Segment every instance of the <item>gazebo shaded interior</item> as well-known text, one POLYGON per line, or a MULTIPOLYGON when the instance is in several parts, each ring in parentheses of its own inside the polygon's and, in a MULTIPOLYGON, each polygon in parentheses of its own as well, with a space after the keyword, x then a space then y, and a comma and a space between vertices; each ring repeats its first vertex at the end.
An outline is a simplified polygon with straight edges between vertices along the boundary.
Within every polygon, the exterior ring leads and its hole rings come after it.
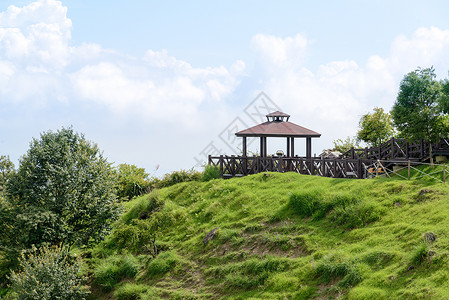
POLYGON ((243 156, 247 157, 247 137, 260 137, 260 157, 267 157, 267 137, 285 137, 287 140, 287 157, 294 157, 294 138, 306 138, 306 157, 311 159, 312 145, 311 138, 319 138, 321 134, 288 121, 291 115, 278 111, 266 115, 268 121, 236 133, 236 136, 243 138, 243 156))

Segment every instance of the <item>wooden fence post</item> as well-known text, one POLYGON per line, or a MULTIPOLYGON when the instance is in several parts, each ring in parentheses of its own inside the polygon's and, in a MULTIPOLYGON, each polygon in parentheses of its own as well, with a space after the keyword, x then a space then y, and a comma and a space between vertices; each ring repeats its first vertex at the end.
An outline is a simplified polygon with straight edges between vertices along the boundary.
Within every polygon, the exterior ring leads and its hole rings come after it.
POLYGON ((326 170, 325 165, 325 161, 323 155, 321 158, 321 172, 323 177, 326 177, 325 168, 326 170))
POLYGON ((443 163, 443 182, 446 183, 446 163, 443 163))
POLYGON ((219 166, 220 164, 220 171, 223 177, 224 174, 223 165, 223 155, 220 155, 219 166))
POLYGON ((410 160, 408 160, 408 180, 410 180, 410 160))
POLYGON ((394 136, 391 140, 391 159, 394 159, 395 158, 394 153, 395 155, 395 141, 394 136))
POLYGON ((362 165, 362 161, 361 158, 359 158, 357 164, 358 172, 357 176, 358 174, 358 179, 363 179, 362 165))
POLYGON ((334 172, 333 177, 336 178, 337 178, 337 161, 334 157, 333 164, 333 168, 334 172))

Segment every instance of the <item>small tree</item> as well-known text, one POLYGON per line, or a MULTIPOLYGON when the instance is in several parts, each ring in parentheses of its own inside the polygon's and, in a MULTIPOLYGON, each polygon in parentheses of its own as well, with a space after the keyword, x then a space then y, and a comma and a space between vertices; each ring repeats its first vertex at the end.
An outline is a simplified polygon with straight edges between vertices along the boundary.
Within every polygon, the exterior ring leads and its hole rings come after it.
POLYGON ((338 151, 342 153, 344 153, 348 151, 352 148, 358 148, 359 146, 357 140, 348 136, 346 139, 338 139, 333 141, 334 145, 333 151, 338 151))
POLYGON ((6 185, 11 177, 14 173, 14 165, 9 158, 9 156, 1 155, 0 158, 0 201, 2 199, 6 185))
POLYGON ((146 173, 144 168, 139 168, 134 165, 124 164, 120 164, 117 168, 118 177, 117 184, 117 193, 120 198, 124 198, 128 200, 136 196, 138 196, 148 192, 151 190, 151 183, 148 179, 149 174, 146 173))
MULTIPOLYGON (((394 124, 403 136, 413 141, 424 139, 433 142, 446 135, 449 131, 449 124, 447 116, 443 111, 444 106, 441 102, 442 90, 442 86, 440 82, 436 80, 436 75, 433 67, 425 69, 420 68, 407 74, 401 82, 398 96, 391 112, 394 124)), ((432 159, 432 148, 429 142, 429 148, 430 156, 432 159)))
POLYGON ((27 256, 24 252, 19 260, 20 264, 20 272, 12 272, 10 277, 12 293, 12 298, 28 300, 40 299, 44 300, 59 299, 86 299, 89 293, 88 287, 85 286, 86 278, 80 274, 80 265, 77 260, 69 256, 68 252, 63 247, 57 246, 52 247, 42 246, 38 251, 35 247, 27 256))
POLYGON ((72 130, 64 128, 56 132, 49 131, 42 134, 40 139, 33 139, 27 154, 22 157, 17 173, 12 176, 7 185, 6 202, 0 209, 0 215, 2 227, 7 227, 15 234, 0 233, 0 246, 19 249, 28 249, 33 245, 40 245, 44 243, 55 244, 84 244, 101 239, 109 231, 111 223, 117 218, 118 214, 114 184, 114 173, 111 166, 102 155, 97 146, 72 130))
POLYGON ((371 114, 366 114, 362 116, 359 122, 359 127, 360 129, 357 134, 357 139, 366 142, 369 146, 376 147, 390 139, 393 136, 394 132, 392 121, 390 114, 384 112, 383 108, 376 107, 371 114))

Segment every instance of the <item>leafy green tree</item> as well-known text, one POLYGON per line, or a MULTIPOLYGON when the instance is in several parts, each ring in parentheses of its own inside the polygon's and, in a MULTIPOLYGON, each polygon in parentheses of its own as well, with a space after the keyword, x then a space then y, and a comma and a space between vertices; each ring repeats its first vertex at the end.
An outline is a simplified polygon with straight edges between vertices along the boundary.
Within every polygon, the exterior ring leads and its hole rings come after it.
POLYGON ((121 198, 125 198, 129 200, 134 197, 147 193, 151 190, 151 183, 148 179, 149 174, 146 173, 144 168, 139 168, 134 165, 124 164, 120 164, 117 168, 118 177, 117 184, 117 195, 121 198))
POLYGON ((348 151, 352 148, 357 148, 360 146, 359 145, 356 139, 348 136, 346 139, 338 139, 333 141, 334 145, 333 151, 338 151, 342 153, 344 153, 348 151))
POLYGON ((384 112, 383 108, 377 107, 373 109, 373 113, 369 114, 369 113, 362 116, 359 122, 359 127, 360 129, 357 134, 357 139, 365 142, 369 145, 373 147, 377 147, 388 140, 393 136, 394 132, 392 121, 390 114, 384 112))
POLYGON ((6 185, 9 180, 14 172, 14 165, 9 158, 9 156, 1 155, 0 158, 0 201, 1 201, 4 191, 6 185))
POLYGON ((441 82, 442 88, 442 94, 440 100, 440 106, 442 111, 446 114, 448 114, 449 112, 449 79, 446 79, 441 82))
MULTIPOLYGON (((435 142, 440 138, 447 135, 449 131, 449 124, 448 117, 444 113, 441 101, 443 95, 441 82, 437 81, 435 71, 433 67, 424 69, 420 68, 407 74, 401 82, 398 96, 391 112, 394 124, 399 131, 401 135, 413 141, 425 139, 431 142, 435 142)), ((430 156, 432 157, 431 148, 430 146, 430 156)))
POLYGON ((39 246, 44 243, 73 245, 75 243, 81 245, 102 239, 109 231, 111 223, 118 217, 118 209, 114 186, 114 171, 96 145, 85 139, 83 135, 74 132, 72 128, 64 129, 54 132, 50 131, 42 133, 39 140, 34 138, 27 153, 22 157, 17 171, 8 182, 6 190, 6 203, 0 207, 0 229, 10 229, 6 231, 0 230, 0 249, 29 249, 33 245, 39 246))
POLYGON ((37 299, 47 300, 56 299, 86 299, 89 294, 89 288, 85 285, 86 277, 80 275, 80 262, 70 256, 65 248, 59 246, 53 247, 43 246, 39 249, 34 248, 28 255, 22 254, 20 260, 20 272, 13 271, 10 277, 12 293, 10 298, 17 299, 28 299, 32 300, 37 299))

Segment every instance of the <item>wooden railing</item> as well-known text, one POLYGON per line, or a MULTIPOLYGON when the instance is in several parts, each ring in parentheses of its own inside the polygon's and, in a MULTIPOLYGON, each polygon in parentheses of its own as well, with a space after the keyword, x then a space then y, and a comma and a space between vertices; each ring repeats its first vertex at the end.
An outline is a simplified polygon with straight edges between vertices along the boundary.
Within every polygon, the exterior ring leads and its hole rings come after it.
MULTIPOLYGON (((415 142, 410 142, 405 139, 393 138, 377 147, 358 149, 353 148, 342 154, 339 158, 346 159, 355 159, 360 158, 364 159, 395 160, 401 160, 422 161, 428 159, 430 155, 430 151, 429 142, 422 140, 415 142)), ((432 155, 446 154, 445 155, 449 154, 449 143, 448 139, 442 138, 439 142, 432 144, 432 155)))
POLYGON ((295 157, 291 158, 283 157, 269 157, 251 156, 247 157, 239 156, 230 156, 223 155, 219 156, 209 156, 209 165, 218 167, 223 177, 245 176, 262 172, 296 172, 301 174, 314 175, 337 178, 366 178, 368 174, 368 167, 372 160, 364 159, 327 159, 316 157, 308 159, 304 157, 295 157))
MULTIPOLYGON (((337 178, 367 178, 369 169, 376 161, 382 160, 388 167, 388 161, 395 164, 408 161, 424 161, 429 159, 430 155, 429 143, 424 140, 417 142, 410 142, 405 139, 392 138, 378 147, 359 149, 351 149, 343 154, 338 158, 332 159, 320 157, 304 158, 306 157, 290 157, 230 156, 223 155, 219 156, 209 156, 209 165, 217 166, 220 170, 223 177, 243 176, 263 172, 296 172, 302 174, 314 175, 337 178)), ((449 155, 449 139, 442 139, 437 143, 432 144, 432 155, 449 155)))

